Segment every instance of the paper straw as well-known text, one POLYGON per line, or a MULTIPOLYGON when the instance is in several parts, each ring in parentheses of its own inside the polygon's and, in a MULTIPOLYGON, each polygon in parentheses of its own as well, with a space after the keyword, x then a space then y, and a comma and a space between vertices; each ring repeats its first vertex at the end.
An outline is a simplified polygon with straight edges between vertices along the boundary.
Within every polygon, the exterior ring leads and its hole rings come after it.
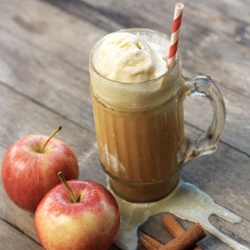
POLYGON ((173 20, 172 27, 171 35, 170 40, 170 44, 168 58, 167 65, 168 63, 168 69, 169 69, 174 65, 176 58, 176 54, 178 46, 179 36, 180 28, 182 19, 182 15, 184 7, 184 4, 182 3, 176 3, 175 7, 173 20))

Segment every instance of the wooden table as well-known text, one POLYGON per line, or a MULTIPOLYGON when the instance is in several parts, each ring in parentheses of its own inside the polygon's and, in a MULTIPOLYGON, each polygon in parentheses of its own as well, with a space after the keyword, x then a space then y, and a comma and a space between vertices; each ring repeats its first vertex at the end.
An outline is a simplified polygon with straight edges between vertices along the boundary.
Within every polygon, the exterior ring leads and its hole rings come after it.
MULTIPOLYGON (((59 123, 64 129, 56 136, 67 142, 73 149, 78 157, 80 168, 80 178, 92 179, 105 185, 105 176, 99 164, 89 89, 88 56, 91 47, 105 34, 122 28, 139 27, 150 28, 170 33, 175 1, 132 0, 120 1, 105 0, 101 1, 59 0, 1 0, 0 5, 0 157, 2 158, 7 148, 17 139, 27 134, 50 134, 59 123)), ((212 223, 224 233, 244 245, 250 247, 249 233, 250 229, 250 118, 249 114, 250 98, 250 0, 216 1, 183 0, 185 5, 179 47, 182 53, 184 75, 192 75, 200 72, 212 76, 217 83, 224 97, 227 111, 226 125, 216 153, 193 160, 182 169, 182 179, 195 185, 208 194, 220 205, 241 216, 244 220, 239 224, 231 224, 215 216, 211 216, 212 223)), ((33 228, 33 215, 15 206, 6 195, 1 182, 0 187, 0 248, 4 250, 25 249, 42 249, 33 228)), ((185 113, 186 129, 188 134, 197 134, 206 129, 209 119, 209 105, 198 98, 186 103, 185 113)), ((151 218, 141 225, 138 231, 138 236, 145 232, 165 243, 171 238, 160 222, 165 215, 161 214, 151 218)), ((230 248, 209 234, 200 244, 203 249, 224 250, 230 248)), ((180 220, 184 227, 188 227, 193 223, 180 220)), ((111 249, 119 249, 114 244, 111 249)), ((140 244, 137 249, 145 249, 140 244)))

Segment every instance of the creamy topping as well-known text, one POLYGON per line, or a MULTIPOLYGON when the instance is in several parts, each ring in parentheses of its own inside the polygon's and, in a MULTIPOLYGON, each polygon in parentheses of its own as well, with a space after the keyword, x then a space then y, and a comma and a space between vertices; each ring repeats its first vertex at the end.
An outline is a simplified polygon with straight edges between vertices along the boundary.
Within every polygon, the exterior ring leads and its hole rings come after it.
POLYGON ((167 71, 167 66, 166 61, 168 50, 169 49, 152 42, 148 42, 141 37, 125 32, 118 32, 114 33, 111 33, 101 44, 95 56, 95 65, 100 74, 109 79, 121 82, 140 82, 149 80, 157 77, 163 74, 167 71))
POLYGON ((169 43, 169 39, 165 34, 149 30, 139 29, 131 29, 127 31, 120 31, 109 34, 99 41, 93 49, 90 55, 90 73, 91 89, 93 96, 106 105, 117 110, 130 111, 141 111, 157 107, 176 95, 185 83, 181 73, 181 68, 179 62, 174 66, 169 74, 165 74, 167 71, 167 65, 166 61, 168 53, 169 43))

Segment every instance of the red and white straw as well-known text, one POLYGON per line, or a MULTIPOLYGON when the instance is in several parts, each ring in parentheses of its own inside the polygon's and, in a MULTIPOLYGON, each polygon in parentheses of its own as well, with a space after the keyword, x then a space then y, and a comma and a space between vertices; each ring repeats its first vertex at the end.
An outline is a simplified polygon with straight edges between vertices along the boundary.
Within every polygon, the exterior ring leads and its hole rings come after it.
POLYGON ((168 69, 170 69, 174 64, 176 59, 176 55, 178 46, 179 36, 181 23, 182 19, 182 15, 184 7, 184 4, 182 3, 176 3, 174 12, 174 16, 172 26, 172 28, 170 40, 170 45, 169 49, 168 60, 167 65, 168 63, 168 69))

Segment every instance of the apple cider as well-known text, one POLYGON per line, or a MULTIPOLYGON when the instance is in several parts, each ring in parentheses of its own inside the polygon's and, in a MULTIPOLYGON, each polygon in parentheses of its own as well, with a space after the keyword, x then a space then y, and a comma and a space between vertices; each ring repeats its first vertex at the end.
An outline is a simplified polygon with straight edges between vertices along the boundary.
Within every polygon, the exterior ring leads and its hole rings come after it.
POLYGON ((130 201, 150 201, 158 199, 167 195, 174 189, 179 181, 179 168, 178 155, 185 142, 183 135, 183 124, 182 107, 181 102, 177 102, 178 97, 175 97, 158 107, 149 110, 128 112, 128 111, 117 110, 106 106, 102 103, 93 94, 93 106, 95 119, 100 161, 104 169, 110 177, 110 184, 113 190, 119 195, 130 201))
MULTIPOLYGON (((151 66, 149 59, 137 54, 145 47, 145 54, 150 54, 151 50, 139 41, 126 42, 128 35, 122 36, 122 38, 118 37, 116 42, 112 41, 109 46, 119 46, 114 49, 125 49, 128 54, 132 54, 134 62, 129 59, 123 59, 115 65, 108 61, 102 62, 112 49, 106 48, 100 52, 102 44, 106 41, 101 40, 93 49, 90 56, 90 72, 91 92, 95 125, 98 145, 100 163, 109 177, 109 184, 114 192, 127 200, 137 202, 144 202, 157 200, 171 193, 179 183, 179 170, 186 151, 186 141, 184 136, 183 111, 183 102, 185 95, 185 87, 178 59, 172 70, 167 70, 166 61, 162 62, 163 67, 153 59, 151 66), (151 67, 154 63, 163 72, 158 76, 151 67), (125 69, 120 69, 118 63, 125 63, 129 65, 123 65, 125 69), (132 64, 137 68, 138 73, 129 68, 132 64), (138 52, 134 53, 131 48, 134 44, 138 52), (104 65, 103 72, 99 69, 100 63, 104 65), (139 68, 143 63, 149 68, 139 68), (117 64, 119 69, 113 69, 117 64), (108 71, 113 73, 107 76, 108 71)), ((163 50, 169 46, 169 41, 167 35, 149 30, 133 31, 138 36, 158 46, 156 50, 163 54, 164 58, 168 52, 163 50)))

